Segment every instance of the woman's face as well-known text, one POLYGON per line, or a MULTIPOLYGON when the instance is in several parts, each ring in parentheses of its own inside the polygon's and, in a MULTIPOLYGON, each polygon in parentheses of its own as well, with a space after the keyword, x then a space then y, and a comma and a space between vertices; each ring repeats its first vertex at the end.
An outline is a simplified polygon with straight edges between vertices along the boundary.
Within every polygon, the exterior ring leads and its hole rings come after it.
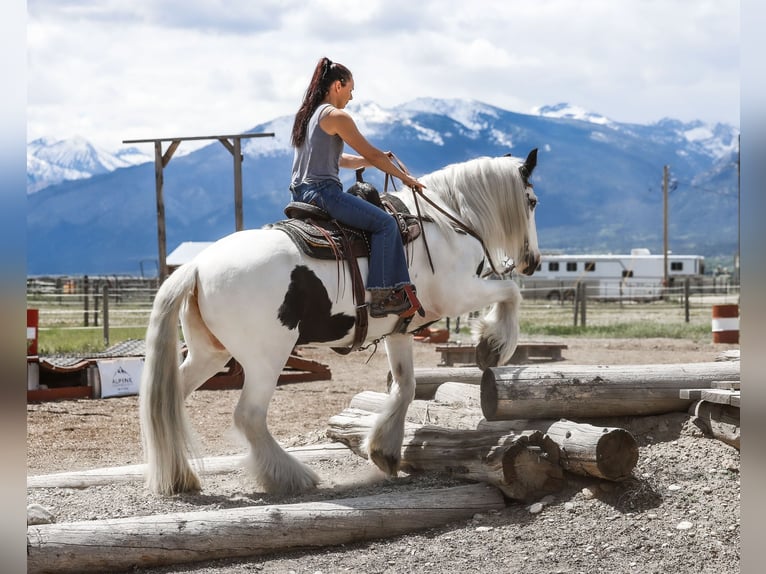
POLYGON ((345 85, 339 81, 337 82, 338 88, 338 103, 337 108, 341 109, 345 108, 349 101, 353 99, 354 80, 352 76, 345 83, 345 85))

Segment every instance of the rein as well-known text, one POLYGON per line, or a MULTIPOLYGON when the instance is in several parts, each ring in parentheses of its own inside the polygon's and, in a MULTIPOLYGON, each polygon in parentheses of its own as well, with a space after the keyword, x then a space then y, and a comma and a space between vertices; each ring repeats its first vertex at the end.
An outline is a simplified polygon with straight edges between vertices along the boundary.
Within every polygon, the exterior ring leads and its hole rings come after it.
MULTIPOLYGON (((449 219, 456 227, 477 240, 481 245, 491 269, 497 276, 503 276, 497 270, 489 253, 481 237, 476 232, 425 195, 422 191, 411 188, 416 208, 418 220, 421 226, 423 240, 432 273, 435 273, 435 271, 426 239, 425 228, 422 223, 422 218, 418 199, 418 195, 431 206, 449 219)), ((389 152, 389 157, 404 173, 410 174, 406 167, 393 153, 389 152)), ((393 177, 386 173, 384 183, 384 192, 387 191, 389 180, 390 179, 392 188, 396 191, 393 177)))

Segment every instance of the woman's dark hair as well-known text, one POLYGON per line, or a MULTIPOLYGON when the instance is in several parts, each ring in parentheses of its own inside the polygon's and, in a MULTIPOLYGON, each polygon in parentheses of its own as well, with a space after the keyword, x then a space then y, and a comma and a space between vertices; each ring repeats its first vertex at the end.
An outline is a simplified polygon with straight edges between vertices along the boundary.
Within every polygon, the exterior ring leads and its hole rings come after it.
POLYGON ((305 141, 309 120, 327 94, 330 86, 339 79, 344 86, 352 77, 350 70, 341 64, 333 62, 324 56, 318 61, 309 85, 307 89, 301 106, 295 116, 291 137, 291 142, 294 147, 300 147, 305 141))

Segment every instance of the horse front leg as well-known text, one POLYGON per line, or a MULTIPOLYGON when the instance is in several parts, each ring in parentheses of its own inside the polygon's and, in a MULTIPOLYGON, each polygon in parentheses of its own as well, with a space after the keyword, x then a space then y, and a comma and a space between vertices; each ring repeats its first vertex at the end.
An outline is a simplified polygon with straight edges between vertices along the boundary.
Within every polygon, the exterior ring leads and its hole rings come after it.
POLYGON ((389 335, 385 340, 386 351, 392 376, 392 381, 388 397, 372 428, 363 443, 363 449, 374 464, 389 476, 397 476, 400 462, 406 412, 415 395, 415 384, 412 341, 412 336, 407 334, 389 335))
POLYGON ((519 321, 520 306, 522 298, 520 290, 516 283, 511 280, 503 280, 503 300, 494 302, 488 312, 473 328, 473 335, 478 341, 476 351, 477 366, 482 370, 504 364, 512 357, 517 346, 520 332, 519 321))

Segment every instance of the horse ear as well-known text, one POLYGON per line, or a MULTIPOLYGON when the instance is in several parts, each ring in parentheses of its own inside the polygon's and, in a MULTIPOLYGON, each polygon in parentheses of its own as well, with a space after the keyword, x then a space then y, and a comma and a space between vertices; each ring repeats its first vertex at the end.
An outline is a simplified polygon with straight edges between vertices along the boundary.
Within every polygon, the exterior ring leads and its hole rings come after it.
POLYGON ((525 161, 524 166, 526 169, 526 176, 530 177, 532 173, 536 166, 537 160, 537 156, 538 148, 534 148, 528 155, 525 161))

